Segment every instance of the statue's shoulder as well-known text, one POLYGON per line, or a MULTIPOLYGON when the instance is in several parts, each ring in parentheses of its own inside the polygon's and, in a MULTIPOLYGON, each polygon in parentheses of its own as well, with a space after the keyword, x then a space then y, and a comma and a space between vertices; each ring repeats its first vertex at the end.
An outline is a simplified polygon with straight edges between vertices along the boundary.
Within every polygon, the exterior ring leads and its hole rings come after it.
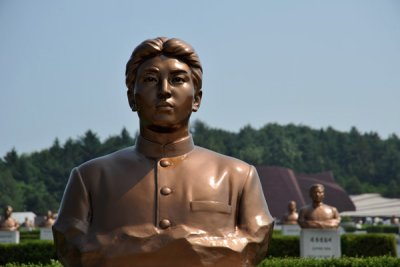
POLYGON ((79 166, 78 165, 78 169, 90 169, 113 165, 123 162, 129 162, 136 159, 138 153, 136 153, 135 148, 134 146, 129 146, 131 147, 124 148, 109 154, 104 155, 90 160, 85 162, 79 166))
POLYGON ((322 205, 327 209, 329 209, 333 211, 333 212, 337 212, 337 208, 336 207, 325 204, 322 205))
POLYGON ((313 208, 312 204, 306 204, 306 205, 301 208, 300 207, 299 213, 304 213, 302 214, 307 213, 308 213, 314 210, 314 206, 313 208))
POLYGON ((195 146, 195 148, 193 152, 192 152, 196 158, 197 161, 203 161, 207 164, 213 164, 221 166, 234 167, 236 168, 234 169, 250 170, 248 169, 252 166, 251 165, 239 159, 219 153, 199 146, 195 146))

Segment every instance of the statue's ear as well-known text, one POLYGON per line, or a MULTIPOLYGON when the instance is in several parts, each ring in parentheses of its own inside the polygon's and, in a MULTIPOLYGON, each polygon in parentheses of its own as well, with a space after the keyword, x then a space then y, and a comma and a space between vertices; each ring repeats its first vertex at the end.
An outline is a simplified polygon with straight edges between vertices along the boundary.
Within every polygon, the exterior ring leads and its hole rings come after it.
POLYGON ((137 108, 134 95, 134 90, 128 89, 127 92, 127 96, 129 104, 129 105, 134 112, 137 111, 137 108))
POLYGON ((194 97, 193 105, 192 106, 192 110, 193 112, 197 112, 200 106, 202 97, 202 92, 203 91, 199 90, 197 91, 196 92, 196 93, 194 97))

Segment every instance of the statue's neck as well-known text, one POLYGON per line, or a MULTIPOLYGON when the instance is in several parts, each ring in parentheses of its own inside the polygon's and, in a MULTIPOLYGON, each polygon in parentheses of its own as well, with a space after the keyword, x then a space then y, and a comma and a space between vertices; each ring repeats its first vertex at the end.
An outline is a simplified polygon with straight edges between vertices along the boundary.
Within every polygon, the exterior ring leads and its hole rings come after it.
POLYGON ((319 207, 324 203, 320 202, 313 202, 313 207, 315 208, 319 207))
POLYGON ((142 125, 141 124, 140 131, 140 135, 144 138, 148 140, 156 143, 166 145, 164 144, 169 144, 187 137, 190 135, 188 125, 181 127, 174 128, 160 127, 154 128, 156 127, 142 127, 142 125))

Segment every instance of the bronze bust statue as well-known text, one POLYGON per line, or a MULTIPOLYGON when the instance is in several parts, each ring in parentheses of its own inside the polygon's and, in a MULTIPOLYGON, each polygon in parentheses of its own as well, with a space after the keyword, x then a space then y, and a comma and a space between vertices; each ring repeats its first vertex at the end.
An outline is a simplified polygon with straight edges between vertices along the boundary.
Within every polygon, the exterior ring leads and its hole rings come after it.
POLYGON ((296 202, 294 201, 290 201, 288 205, 288 211, 284 216, 283 221, 282 219, 283 224, 288 225, 297 225, 298 215, 296 206, 296 202))
POLYGON ((52 211, 48 210, 47 215, 46 217, 45 215, 45 220, 43 222, 41 226, 45 228, 51 228, 53 225, 55 221, 54 219, 54 215, 52 211))
POLYGON ((24 221, 21 226, 22 227, 29 231, 32 231, 34 227, 34 224, 30 221, 28 217, 25 217, 24 221))
POLYGON ((322 202, 325 196, 325 187, 321 184, 313 184, 310 189, 310 196, 313 202, 311 204, 307 205, 300 210, 299 215, 298 222, 301 228, 310 228, 331 229, 335 229, 339 227, 340 221, 340 216, 336 208, 325 204, 322 202))
POLYGON ((1 221, 0 224, 0 231, 14 231, 18 230, 19 226, 19 224, 15 219, 11 217, 13 210, 11 206, 6 206, 4 210, 4 217, 1 221))
POLYGON ((189 129, 189 117, 199 109, 202 97, 202 69, 198 56, 190 45, 181 40, 161 37, 144 41, 133 52, 126 66, 126 80, 128 101, 132 110, 138 114, 140 125, 140 133, 134 146, 87 162, 73 169, 64 193, 57 220, 53 227, 54 238, 59 258, 64 266, 152 266, 156 267, 239 266, 255 266, 265 257, 272 231, 273 221, 267 206, 256 169, 244 162, 194 145, 189 129))

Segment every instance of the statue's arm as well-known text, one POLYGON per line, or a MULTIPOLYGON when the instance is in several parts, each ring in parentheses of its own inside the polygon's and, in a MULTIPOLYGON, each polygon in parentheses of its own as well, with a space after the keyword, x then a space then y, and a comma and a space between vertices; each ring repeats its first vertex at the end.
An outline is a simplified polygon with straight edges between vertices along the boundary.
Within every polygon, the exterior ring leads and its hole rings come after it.
POLYGON ((299 213, 298 219, 298 223, 301 227, 302 228, 318 228, 316 224, 315 225, 308 220, 306 220, 306 208, 302 208, 299 213))
POLYGON ((72 171, 65 190, 56 222, 53 226, 53 231, 55 244, 58 256, 64 266, 81 266, 81 249, 84 245, 85 235, 87 233, 90 207, 89 196, 79 170, 75 168, 72 171))
POLYGON ((322 221, 319 221, 317 222, 320 227, 318 228, 329 229, 335 229, 339 227, 340 221, 341 221, 340 216, 336 208, 331 206, 333 215, 331 219, 327 219, 322 221))
POLYGON ((330 220, 329 221, 329 227, 333 228, 337 228, 339 225, 341 221, 341 219, 340 215, 338 211, 335 207, 332 207, 333 214, 333 218, 330 220))
POLYGON ((248 176, 245 182, 239 204, 238 222, 239 231, 249 242, 254 244, 246 246, 248 250, 254 250, 244 254, 251 255, 255 258, 250 259, 253 263, 257 263, 265 257, 272 234, 274 221, 269 211, 263 192, 259 177, 255 168, 251 166, 248 176))
POLYGON ((20 226, 20 224, 14 219, 13 218, 14 224, 13 228, 12 226, 13 230, 18 230, 20 226))

